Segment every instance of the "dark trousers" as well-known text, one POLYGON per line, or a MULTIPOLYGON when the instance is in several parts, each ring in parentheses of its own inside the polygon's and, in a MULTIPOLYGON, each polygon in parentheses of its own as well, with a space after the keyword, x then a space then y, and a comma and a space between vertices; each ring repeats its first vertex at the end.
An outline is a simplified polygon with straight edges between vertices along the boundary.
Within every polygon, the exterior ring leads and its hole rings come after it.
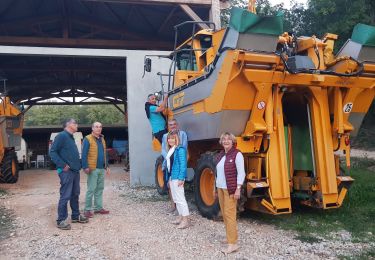
POLYGON ((168 133, 167 129, 163 129, 165 130, 162 130, 158 132, 153 134, 156 139, 160 142, 161 145, 162 143, 162 139, 164 134, 168 133))
POLYGON ((79 205, 80 183, 80 173, 77 171, 72 171, 70 170, 66 172, 62 171, 59 175, 60 179, 60 197, 58 205, 58 217, 57 221, 58 223, 68 218, 68 214, 67 205, 69 201, 72 212, 71 219, 78 219, 79 215, 79 205))

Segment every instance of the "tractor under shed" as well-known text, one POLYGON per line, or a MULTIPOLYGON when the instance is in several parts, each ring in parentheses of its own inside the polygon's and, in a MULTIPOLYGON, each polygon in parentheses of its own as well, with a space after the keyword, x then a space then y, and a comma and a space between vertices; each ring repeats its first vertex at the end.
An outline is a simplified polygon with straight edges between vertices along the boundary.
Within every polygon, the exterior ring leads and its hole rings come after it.
MULTIPOLYGON (((0 92, 9 96, 13 102, 27 110, 34 105, 113 104, 123 113, 128 124, 131 176, 131 185, 152 185, 154 181, 152 172, 156 155, 151 148, 151 131, 144 113, 143 104, 148 93, 159 90, 160 81, 156 74, 142 78, 144 55, 163 54, 173 49, 174 39, 173 26, 187 20, 203 21, 208 20, 215 22, 216 26, 220 27, 220 0, 188 0, 166 1, 149 0, 143 1, 103 0, 5 0, 0 2, 0 77, 6 79, 5 87, 0 92)), ((154 66, 161 69, 169 67, 168 61, 156 60, 154 66)), ((191 28, 187 28, 181 35, 183 39, 191 34, 191 28)))

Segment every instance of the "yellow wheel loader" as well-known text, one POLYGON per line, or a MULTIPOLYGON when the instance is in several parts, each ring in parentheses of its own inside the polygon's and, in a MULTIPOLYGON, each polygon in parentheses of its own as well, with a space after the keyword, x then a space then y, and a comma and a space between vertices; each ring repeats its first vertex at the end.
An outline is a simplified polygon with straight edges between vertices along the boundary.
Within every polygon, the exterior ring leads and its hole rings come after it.
MULTIPOLYGON (((352 36, 337 54, 333 53, 334 43, 338 36, 328 33, 321 39, 314 37, 298 37, 292 33, 283 33, 282 16, 262 17, 246 10, 232 8, 229 28, 220 30, 204 29, 196 32, 174 50, 170 56, 172 61, 168 77, 169 108, 183 130, 188 134, 189 167, 195 168, 194 182, 196 203, 202 215, 209 218, 215 217, 219 210, 218 202, 213 195, 216 171, 214 158, 219 148, 218 139, 223 132, 233 133, 237 140, 237 147, 244 154, 246 175, 241 203, 248 209, 273 214, 292 213, 292 200, 314 208, 328 209, 340 207, 353 180, 339 165, 339 153, 345 154, 347 170, 350 168, 350 137, 355 135, 374 98, 375 92, 375 28, 361 23, 355 27, 352 36)), ((198 28, 199 23, 183 23, 198 28)), ((156 170, 156 174, 162 174, 162 170, 156 170)), ((156 176, 156 181, 164 179, 156 176)), ((177 33, 182 24, 176 27, 177 33)), ((150 66, 146 66, 146 70, 150 71, 150 66)))
MULTIPOLYGON (((16 105, 12 103, 9 97, 4 94, 4 95, 0 97, 0 131, 1 135, 0 142, 0 183, 16 183, 18 179, 18 174, 19 170, 18 165, 18 160, 15 151, 20 149, 22 136, 23 124, 23 113, 21 113, 20 109, 16 107, 16 105)), ((4 82, 4 92, 6 92, 5 89, 5 79, 4 82)))

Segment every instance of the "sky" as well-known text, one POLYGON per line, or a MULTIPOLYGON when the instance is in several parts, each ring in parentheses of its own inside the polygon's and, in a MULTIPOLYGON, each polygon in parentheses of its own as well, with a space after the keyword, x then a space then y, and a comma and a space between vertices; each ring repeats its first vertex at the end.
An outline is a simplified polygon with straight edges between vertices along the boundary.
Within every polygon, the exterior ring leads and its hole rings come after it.
MULTIPOLYGON (((292 1, 290 0, 270 0, 270 2, 272 5, 281 4, 279 3, 284 3, 284 7, 289 8, 290 8, 291 4, 292 1)), ((307 2, 307 0, 294 0, 295 2, 300 3, 306 4, 307 2)))

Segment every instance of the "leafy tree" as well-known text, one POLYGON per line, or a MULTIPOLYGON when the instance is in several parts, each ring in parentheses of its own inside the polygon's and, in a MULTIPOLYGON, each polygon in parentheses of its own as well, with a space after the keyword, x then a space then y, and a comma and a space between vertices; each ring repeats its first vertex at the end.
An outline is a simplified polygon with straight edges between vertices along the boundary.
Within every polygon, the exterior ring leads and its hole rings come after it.
POLYGON ((125 122, 124 115, 117 110, 113 105, 66 105, 56 106, 50 105, 52 106, 34 106, 26 113, 25 118, 25 125, 28 126, 57 125, 61 124, 64 119, 69 118, 75 118, 79 124, 90 124, 95 121, 99 121, 105 124, 120 124, 125 122))
POLYGON ((350 38, 354 26, 358 23, 364 23, 370 25, 375 25, 375 1, 371 0, 358 0, 354 1, 344 0, 310 0, 308 3, 308 7, 304 17, 304 28, 306 28, 306 34, 310 35, 315 34, 318 36, 322 36, 327 32, 338 34, 339 38, 336 49, 342 46, 345 41, 350 38))

